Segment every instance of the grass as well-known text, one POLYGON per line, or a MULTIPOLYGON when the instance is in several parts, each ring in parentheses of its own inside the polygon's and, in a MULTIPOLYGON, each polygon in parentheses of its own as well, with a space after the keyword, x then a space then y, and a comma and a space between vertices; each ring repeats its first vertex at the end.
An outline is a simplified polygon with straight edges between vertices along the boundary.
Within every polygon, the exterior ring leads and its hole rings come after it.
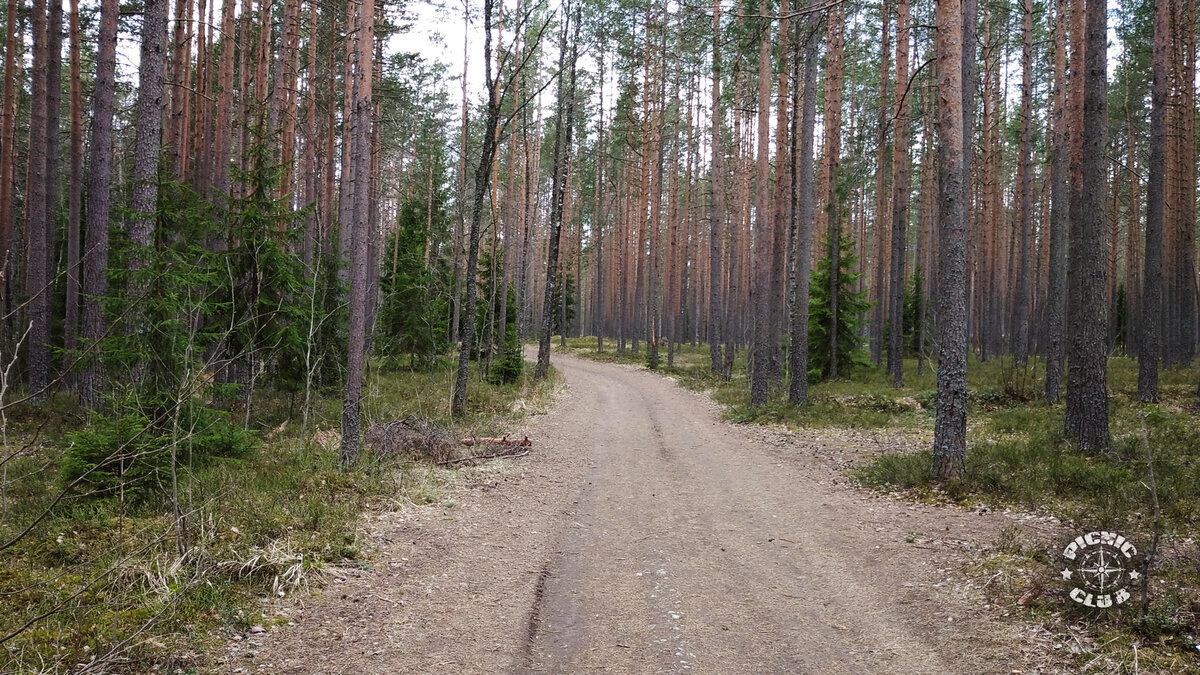
MULTIPOLYGON (((85 419, 68 396, 58 396, 42 407, 19 406, 9 411, 8 440, 10 449, 29 446, 5 465, 4 493, 0 498, 0 545, 14 538, 48 508, 48 515, 0 556, 0 639, 16 632, 0 649, 0 672, 57 672, 75 669, 120 646, 113 658, 123 672, 153 669, 185 672, 208 663, 223 633, 273 621, 263 614, 262 598, 285 596, 318 583, 341 567, 372 565, 372 544, 358 533, 361 513, 446 501, 446 488, 469 478, 474 469, 437 467, 407 458, 383 459, 366 450, 354 470, 340 471, 337 464, 341 391, 329 391, 314 399, 307 432, 302 429, 295 400, 257 391, 253 427, 260 440, 256 451, 181 470, 180 491, 186 526, 179 528, 163 491, 101 496, 70 495, 52 508, 49 502, 62 489, 58 471, 67 432, 83 427, 85 419), (177 535, 187 531, 186 548, 177 535)), ((454 370, 446 366, 429 373, 373 371, 363 409, 366 420, 392 420, 420 414, 463 434, 506 434, 517 419, 544 406, 556 379, 534 384, 530 368, 519 382, 499 387, 471 379, 468 418, 451 423, 448 404, 454 370)))
MULTIPOLYGON (((1064 405, 1042 401, 1044 363, 1034 360, 1026 368, 1015 368, 1007 358, 968 364, 968 444, 966 476, 956 483, 938 487, 930 481, 931 453, 927 450, 883 454, 854 469, 851 475, 867 487, 921 501, 1012 508, 1056 515, 1073 530, 1116 529, 1148 547, 1153 527, 1153 508, 1146 454, 1141 441, 1141 416, 1145 414, 1161 516, 1163 543, 1151 574, 1154 581, 1145 617, 1134 607, 1105 614, 1089 614, 1074 606, 1056 579, 1060 546, 1021 541, 1010 531, 991 547, 978 569, 995 601, 1042 623, 1063 636, 1073 632, 1087 647, 1074 656, 1076 666, 1095 672, 1200 672, 1200 553, 1195 536, 1200 519, 1200 413, 1196 395, 1199 372, 1193 367, 1161 371, 1159 404, 1137 402, 1137 362, 1126 358, 1111 358, 1108 363, 1111 449, 1101 456, 1080 455, 1063 434, 1064 405)), ((688 387, 706 392, 723 406, 725 417, 733 422, 779 425, 795 429, 839 428, 896 432, 932 440, 937 378, 931 367, 918 376, 916 360, 905 360, 905 387, 895 390, 883 369, 859 369, 846 378, 810 385, 810 406, 796 407, 786 401, 785 392, 776 391, 765 406, 750 407, 743 351, 728 383, 710 372, 707 345, 684 346, 677 353, 674 366, 659 369, 688 387)), ((595 338, 568 339, 568 351, 591 359, 646 364, 646 352, 616 354, 611 343, 606 354, 595 354, 595 338)))

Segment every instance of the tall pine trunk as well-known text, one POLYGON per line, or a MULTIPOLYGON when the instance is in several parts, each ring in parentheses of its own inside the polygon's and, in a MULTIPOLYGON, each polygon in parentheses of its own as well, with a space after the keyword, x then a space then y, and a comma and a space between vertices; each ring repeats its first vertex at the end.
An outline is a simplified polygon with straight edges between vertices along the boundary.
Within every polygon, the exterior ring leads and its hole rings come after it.
POLYGON ((1158 370, 1162 347, 1161 343, 1163 280, 1162 273, 1163 251, 1163 235, 1166 177, 1166 159, 1165 155, 1170 21, 1169 2, 1159 2, 1155 7, 1152 70, 1149 148, 1149 172, 1146 200, 1146 223, 1143 286, 1140 323, 1138 395, 1139 401, 1152 402, 1158 400, 1158 370))
POLYGON ((0 273, 4 274, 0 282, 0 312, 8 313, 7 286, 11 273, 9 249, 12 225, 12 193, 15 150, 14 146, 17 106, 15 85, 17 77, 16 68, 17 45, 16 41, 17 25, 17 0, 9 0, 7 5, 5 51, 4 82, 2 117, 0 124, 0 273))
POLYGON ((459 336, 460 340, 459 359, 451 405, 451 414, 457 417, 465 414, 466 410, 470 361, 475 332, 474 310, 477 296, 476 271, 478 261, 484 206, 488 195, 494 156, 496 152, 496 131, 499 125, 502 100, 498 73, 494 80, 492 70, 492 27, 494 0, 484 0, 484 53, 485 89, 488 97, 482 135, 481 150, 475 172, 475 181, 469 225, 465 276, 466 287, 462 327, 459 336))
POLYGON ((723 357, 721 349, 723 311, 721 290, 722 272, 722 245, 725 214, 725 170, 724 166, 725 148, 722 138, 721 85, 721 60, 720 45, 721 37, 720 0, 714 0, 713 10, 712 66, 713 70, 712 85, 711 130, 712 156, 710 173, 711 177, 711 202, 709 232, 709 311, 707 323, 711 373, 723 373, 723 357))
POLYGON ((81 331, 82 347, 90 352, 85 359, 79 382, 79 398, 82 408, 95 409, 100 403, 103 372, 98 353, 99 343, 106 333, 106 323, 101 306, 107 292, 108 236, 112 159, 116 50, 120 8, 119 0, 103 0, 100 13, 99 35, 92 110, 90 154, 88 176, 86 241, 81 257, 83 305, 81 331))
MULTIPOLYGON (((888 212, 887 194, 889 175, 894 169, 894 163, 890 170, 886 163, 887 125, 890 111, 887 101, 887 86, 889 77, 890 21, 890 0, 883 0, 881 7, 882 30, 879 56, 880 68, 878 118, 876 126, 876 158, 874 232, 874 249, 873 253, 874 281, 871 285, 872 317, 870 328, 871 348, 871 361, 877 366, 883 362, 883 331, 889 296, 887 292, 888 228, 884 224, 884 214, 888 212)), ((901 83, 903 78, 897 62, 896 83, 901 83)), ((894 151, 901 149, 898 137, 894 144, 894 151)), ((897 61, 900 53, 899 36, 897 36, 897 61)))
POLYGON ((789 103, 789 80, 791 73, 789 61, 792 52, 789 48, 790 24, 788 17, 790 6, 788 0, 781 0, 779 12, 781 16, 777 46, 779 72, 776 98, 775 179, 771 231, 770 296, 769 303, 775 310, 769 313, 769 383, 773 389, 783 382, 783 335, 787 318, 787 267, 792 201, 791 196, 792 165, 793 157, 790 138, 789 103))
POLYGON ((840 244, 841 231, 840 224, 842 206, 838 186, 840 175, 841 134, 844 43, 844 21, 843 8, 839 6, 831 10, 828 20, 827 39, 824 131, 825 135, 825 159, 826 201, 824 205, 828 230, 830 265, 829 311, 830 315, 827 333, 829 360, 825 374, 830 378, 838 378, 839 343, 839 296, 841 291, 840 244))
POLYGON ((757 104, 758 112, 756 171, 754 205, 753 256, 751 266, 751 310, 753 314, 752 348, 750 359, 750 406, 764 405, 768 397, 769 377, 771 305, 770 280, 771 237, 769 213, 770 177, 769 155, 770 127, 771 59, 770 22, 762 18, 760 29, 761 34, 759 51, 757 104))
MULTIPOLYGON (((545 378, 550 364, 550 344, 554 293, 560 282, 565 280, 565 271, 557 275, 560 243, 564 212, 564 202, 569 189, 568 166, 570 160, 574 114, 575 80, 575 66, 579 27, 579 10, 564 23, 559 60, 559 80, 552 182, 552 196, 548 238, 547 275, 539 333, 538 360, 534 375, 535 379, 545 378), (569 73, 564 61, 568 53, 568 24, 573 24, 574 35, 570 39, 569 73)), ((560 292, 566 297, 565 283, 560 292)), ((565 334, 566 328, 565 322, 560 328, 565 334)))
POLYGON ((1015 366, 1022 367, 1027 363, 1028 345, 1030 271, 1032 218, 1032 149, 1031 145, 1032 101, 1033 11, 1032 0, 1023 0, 1023 21, 1021 134, 1019 155, 1018 186, 1020 193, 1019 249, 1017 253, 1019 268, 1013 312, 1014 318, 1011 349, 1015 366))
POLYGON ((1067 437, 1077 439, 1079 450, 1088 454, 1103 452, 1109 447, 1107 380, 1107 304, 1105 300, 1105 242, 1107 111, 1107 24, 1106 6, 1097 0, 1088 0, 1085 11, 1086 25, 1082 79, 1083 95, 1081 185, 1080 210, 1071 214, 1079 237, 1071 243, 1072 257, 1078 257, 1074 268, 1078 274, 1077 293, 1072 299, 1077 317, 1072 333, 1072 362, 1071 369, 1078 374, 1069 385, 1067 404, 1067 437))
POLYGON ((1046 322, 1046 356, 1045 399, 1051 403, 1057 403, 1061 395, 1061 383, 1064 370, 1067 287, 1067 259, 1069 204, 1068 171, 1069 138, 1066 105, 1066 88, 1067 0, 1056 0, 1055 19, 1054 93, 1053 106, 1053 132, 1050 182, 1051 202, 1049 229, 1050 256, 1048 278, 1046 322))
POLYGON ((898 0, 896 72, 894 130, 891 253, 891 270, 889 308, 889 331, 888 368, 893 378, 893 387, 903 387, 904 321, 904 288, 906 283, 907 233, 911 185, 910 164, 910 102, 907 97, 909 72, 909 38, 910 6, 908 0, 898 0))
MULTIPOLYGON (((136 112, 136 137, 134 155, 132 196, 132 221, 130 227, 130 237, 135 248, 129 262, 131 273, 129 287, 131 301, 138 304, 141 286, 135 271, 143 269, 149 264, 148 249, 152 244, 157 213, 158 189, 158 174, 164 88, 163 77, 166 55, 168 0, 147 0, 143 24, 136 112)), ((140 327, 136 320, 133 326, 137 331, 140 327)))
POLYGON ((48 105, 47 82, 47 39, 48 33, 46 0, 34 0, 32 7, 33 61, 31 78, 32 96, 30 103, 28 155, 28 181, 26 193, 26 207, 27 217, 25 235, 28 247, 28 257, 26 261, 29 333, 27 384, 29 395, 35 400, 46 399, 49 380, 50 300, 51 293, 48 287, 51 277, 49 266, 52 244, 49 240, 53 218, 47 211, 47 113, 48 105))
POLYGON ((963 50, 964 20, 960 0, 942 0, 936 5, 939 132, 939 307, 937 323, 938 357, 936 415, 932 456, 934 480, 943 482, 960 478, 965 470, 967 398, 966 376, 967 356, 967 207, 964 180, 963 50))
POLYGON ((806 405, 808 401, 808 341, 810 273, 815 210, 814 182, 815 178, 813 150, 816 109, 818 46, 816 31, 817 18, 812 18, 804 25, 808 32, 804 53, 802 107, 798 136, 796 140, 797 152, 797 210, 796 214, 797 226, 794 283, 794 302, 790 338, 790 364, 789 401, 797 405, 806 405))
POLYGON ((341 417, 341 441, 339 463, 343 468, 354 465, 358 461, 361 426, 361 407, 364 385, 368 322, 368 266, 376 263, 369 258, 370 182, 371 160, 372 68, 374 21, 373 0, 366 0, 357 8, 358 18, 351 59, 353 116, 350 160, 354 165, 354 182, 349 193, 351 202, 346 210, 349 217, 341 226, 350 228, 350 292, 347 370, 341 417))
POLYGON ((83 169, 83 129, 79 13, 79 0, 70 0, 69 36, 70 108, 70 177, 68 214, 64 341, 64 347, 69 352, 76 350, 78 341, 80 271, 79 266, 82 207, 83 169))

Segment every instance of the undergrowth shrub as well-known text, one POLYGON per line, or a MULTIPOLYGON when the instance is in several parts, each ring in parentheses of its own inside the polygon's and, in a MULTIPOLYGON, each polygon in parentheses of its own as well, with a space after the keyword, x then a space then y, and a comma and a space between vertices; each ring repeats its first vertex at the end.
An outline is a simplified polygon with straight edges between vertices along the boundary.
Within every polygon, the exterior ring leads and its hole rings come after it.
POLYGON ((67 434, 68 445, 60 464, 60 480, 67 485, 75 481, 91 487, 94 496, 122 488, 130 495, 144 494, 170 481, 164 474, 174 465, 197 466, 218 457, 241 457, 253 450, 257 442, 252 434, 229 422, 229 414, 206 407, 193 398, 179 407, 177 420, 166 423, 127 403, 108 415, 96 414, 87 428, 67 434))

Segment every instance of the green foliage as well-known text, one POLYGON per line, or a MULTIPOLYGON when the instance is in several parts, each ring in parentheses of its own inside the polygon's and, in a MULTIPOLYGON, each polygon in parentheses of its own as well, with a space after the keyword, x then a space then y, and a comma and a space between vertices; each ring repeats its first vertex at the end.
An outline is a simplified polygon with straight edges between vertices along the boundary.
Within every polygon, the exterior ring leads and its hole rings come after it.
MULTIPOLYGON (((397 230, 387 241, 390 264, 385 263, 384 273, 381 279, 382 297, 377 323, 376 343, 382 354, 392 360, 406 356, 409 360, 409 367, 433 368, 439 353, 446 351, 448 336, 448 317, 444 278, 437 270, 425 267, 426 249, 429 239, 426 224, 428 216, 426 205, 407 201, 401 207, 397 230)), ((437 218, 444 218, 439 211, 437 218)))
MULTIPOLYGON (((98 417, 88 422, 64 400, 54 403, 66 413, 61 433, 56 424, 43 428, 38 456, 11 459, 6 490, 7 518, 0 520, 0 542, 6 542, 45 511, 44 522, 0 555, 0 634, 7 635, 32 618, 47 614, 0 649, 0 672, 68 671, 125 639, 151 633, 155 640, 133 640, 122 654, 121 672, 150 672, 168 654, 182 672, 209 671, 213 635, 244 631, 256 623, 272 627, 261 599, 322 585, 331 566, 372 564, 355 526, 363 512, 404 503, 437 503, 445 499, 447 487, 472 476, 472 469, 449 469, 367 453, 357 468, 343 473, 338 466, 336 445, 341 393, 316 398, 306 435, 298 423, 266 435, 261 442, 239 445, 250 436, 198 401, 180 414, 180 428, 193 431, 177 445, 182 521, 177 521, 158 483, 169 485, 169 453, 154 421, 143 416, 98 417), (125 470, 112 461, 91 473, 69 497, 47 512, 64 478, 82 473, 72 456, 97 465, 113 447, 123 447, 125 470), (193 552, 179 555, 179 537, 188 537, 193 552)), ((422 414, 447 425, 451 369, 426 373, 409 372, 381 374, 373 382, 379 391, 365 401, 371 416, 391 420, 422 414)), ((502 388, 481 383, 473 388, 471 415, 453 434, 495 436, 511 432, 513 420, 525 409, 538 410, 555 384, 554 378, 536 383, 526 374, 502 388)), ((261 390, 256 423, 288 408, 287 399, 261 390)), ((36 431, 21 424, 10 426, 10 440, 24 444, 36 431)), ((21 421, 42 408, 25 404, 9 409, 21 421)), ((132 401, 114 401, 112 405, 133 409, 132 401)))
MULTIPOLYGON (((857 264, 853 241, 843 233, 839 240, 838 289, 838 373, 844 376, 851 374, 856 367, 869 365, 859 337, 863 316, 872 306, 865 292, 854 292, 854 286, 860 275, 853 272, 857 264)), ((827 239, 824 246, 829 253, 819 260, 810 281, 809 330, 809 379, 813 382, 826 378, 830 372, 829 328, 831 320, 831 266, 832 241, 827 239)))
POLYGON ((488 372, 487 380, 493 384, 507 384, 516 381, 522 373, 524 362, 522 354, 522 346, 518 335, 517 318, 518 308, 516 304, 515 290, 510 287, 505 305, 506 317, 505 333, 498 357, 488 372))
POLYGON ((574 324, 577 313, 577 309, 575 305, 575 280, 573 275, 560 273, 557 277, 552 296, 551 334, 563 335, 574 324), (564 292, 566 305, 565 310, 565 325, 563 319, 562 305, 564 292))
POLYGON ((205 407, 195 396, 183 402, 178 411, 162 410, 163 406, 146 406, 145 402, 123 401, 114 408, 114 416, 97 415, 88 428, 67 434, 68 445, 60 464, 62 480, 66 485, 76 481, 91 488, 89 493, 94 497, 118 490, 144 498, 170 483, 172 465, 198 466, 218 457, 241 457, 257 445, 253 435, 228 422, 228 414, 205 407), (174 414, 171 424, 147 417, 146 411, 155 409, 162 414, 174 414))
POLYGON ((246 186, 246 195, 231 200, 227 214, 223 260, 225 282, 218 288, 212 313, 214 331, 229 328, 225 338, 226 353, 231 365, 230 379, 245 385, 255 378, 260 361, 272 369, 273 380, 285 383, 285 390, 294 391, 302 386, 310 305, 306 294, 313 292, 306 278, 303 264, 289 249, 295 244, 302 219, 307 216, 307 210, 292 211, 290 196, 276 196, 283 176, 283 166, 275 162, 266 139, 250 146, 247 151, 250 170, 233 170, 234 179, 246 186))
POLYGON ((103 343, 102 355, 118 389, 103 410, 93 412, 90 427, 73 435, 63 461, 62 478, 69 483, 78 479, 94 488, 90 495, 102 494, 118 485, 148 493, 170 486, 161 473, 213 457, 242 455, 254 445, 250 434, 229 424, 227 413, 216 408, 214 401, 235 395, 237 386, 253 382, 260 367, 266 367, 277 390, 292 393, 301 388, 306 378, 307 328, 312 315, 312 288, 305 283, 302 263, 288 250, 297 221, 307 212, 291 210, 289 200, 276 196, 282 168, 271 162, 265 141, 246 149, 253 162, 251 171, 234 171, 247 190, 222 210, 185 184, 162 183, 153 243, 141 251, 126 241, 121 257, 136 262, 117 286, 118 316, 127 317, 122 329, 103 343), (226 377, 234 386, 218 385, 210 358, 223 357, 226 377))
POLYGON ((919 264, 904 291, 903 298, 903 322, 904 336, 903 343, 905 356, 916 356, 920 349, 920 331, 923 327, 921 312, 920 301, 923 290, 924 278, 919 264))

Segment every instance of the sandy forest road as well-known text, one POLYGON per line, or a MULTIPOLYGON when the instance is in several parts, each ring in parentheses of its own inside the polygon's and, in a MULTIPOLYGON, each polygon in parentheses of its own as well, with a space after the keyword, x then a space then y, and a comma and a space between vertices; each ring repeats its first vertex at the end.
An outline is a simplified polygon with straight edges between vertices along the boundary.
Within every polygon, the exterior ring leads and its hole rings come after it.
POLYGON ((221 672, 340 673, 580 672, 651 673, 1044 673, 1018 626, 991 618, 976 594, 964 590, 957 567, 1008 522, 1003 516, 909 505, 834 482, 836 470, 796 445, 780 448, 762 429, 728 426, 710 400, 641 369, 556 355, 554 361, 569 385, 551 413, 529 421, 535 451, 506 471, 489 472, 453 505, 376 519, 371 526, 385 548, 376 569, 343 579, 315 597, 284 609, 297 625, 240 642, 221 672))

